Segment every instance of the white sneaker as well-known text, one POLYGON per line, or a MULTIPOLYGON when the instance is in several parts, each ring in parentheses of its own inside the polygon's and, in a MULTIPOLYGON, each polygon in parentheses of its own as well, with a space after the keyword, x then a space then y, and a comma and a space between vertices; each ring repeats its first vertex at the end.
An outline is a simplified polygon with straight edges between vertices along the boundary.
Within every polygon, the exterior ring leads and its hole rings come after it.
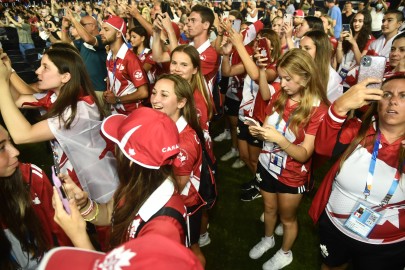
POLYGON ((238 159, 230 166, 233 168, 238 169, 244 167, 246 165, 245 162, 240 159, 238 159))
POLYGON ((263 237, 261 241, 252 248, 249 253, 249 257, 252 259, 256 259, 260 258, 263 254, 275 245, 274 236, 270 242, 266 240, 266 237, 263 237))
POLYGON ((225 154, 219 159, 222 161, 227 161, 235 157, 238 157, 239 155, 239 151, 237 149, 233 148, 231 148, 231 150, 225 154))
POLYGON ((274 232, 276 235, 281 236, 283 235, 283 224, 281 223, 279 223, 274 232))
POLYGON ((281 269, 288 265, 292 262, 293 258, 292 252, 290 250, 286 255, 282 249, 279 249, 273 257, 263 264, 263 270, 274 270, 281 269))
POLYGON ((211 242, 211 238, 210 240, 209 233, 207 232, 201 235, 200 236, 198 242, 199 246, 202 247, 210 244, 211 242))
POLYGON ((231 139, 231 135, 230 130, 226 129, 225 128, 224 132, 220 133, 219 135, 214 138, 215 143, 216 142, 220 142, 224 140, 229 140, 231 139))

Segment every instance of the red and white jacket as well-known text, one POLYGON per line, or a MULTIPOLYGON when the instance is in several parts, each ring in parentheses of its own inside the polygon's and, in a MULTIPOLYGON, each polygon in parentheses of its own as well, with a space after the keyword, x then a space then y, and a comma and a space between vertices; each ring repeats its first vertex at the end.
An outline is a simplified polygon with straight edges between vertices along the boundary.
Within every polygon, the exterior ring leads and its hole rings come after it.
MULTIPOLYGON (((313 201, 309 213, 314 222, 316 223, 324 209, 334 225, 344 234, 359 241, 371 244, 387 244, 405 241, 405 190, 399 185, 388 204, 383 207, 379 205, 389 190, 397 170, 399 159, 399 150, 401 146, 401 138, 390 144, 382 133, 375 170, 373 184, 370 195, 365 203, 363 193, 365 186, 374 145, 374 138, 376 134, 375 126, 371 125, 366 132, 366 143, 362 142, 357 147, 350 155, 339 170, 340 159, 335 163, 323 180, 313 201), (347 229, 343 225, 359 202, 364 203, 373 210, 382 214, 380 219, 367 238, 363 238, 347 229)), ((315 140, 315 152, 324 157, 331 157, 333 153, 337 151, 337 147, 341 147, 341 152, 349 145, 360 129, 361 123, 358 119, 351 119, 344 123, 346 119, 337 115, 333 110, 333 104, 320 127, 315 140)), ((405 169, 400 174, 403 182, 405 169)))
POLYGON ((184 176, 189 176, 190 178, 181 193, 185 205, 188 207, 196 206, 202 203, 200 196, 198 192, 200 184, 200 180, 202 161, 202 150, 199 139, 195 131, 189 126, 184 117, 180 117, 176 123, 179 132, 180 140, 179 146, 180 152, 177 156, 178 162, 176 162, 173 168, 175 175, 184 176))
MULTIPOLYGON (((140 61, 134 52, 128 48, 126 44, 123 44, 116 55, 116 61, 112 60, 113 56, 111 50, 107 57, 106 63, 108 74, 108 89, 112 91, 117 96, 124 96, 136 92, 139 87, 148 83, 147 75, 143 69, 140 61)), ((113 113, 120 113, 128 115, 131 111, 143 105, 141 101, 130 103, 112 105, 112 109, 113 113)))

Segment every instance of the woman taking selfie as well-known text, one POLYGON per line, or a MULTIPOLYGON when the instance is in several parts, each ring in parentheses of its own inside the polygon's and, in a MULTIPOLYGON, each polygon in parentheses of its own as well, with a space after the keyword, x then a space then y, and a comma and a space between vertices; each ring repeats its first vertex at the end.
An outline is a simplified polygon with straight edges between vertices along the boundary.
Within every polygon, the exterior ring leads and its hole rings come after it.
POLYGON ((349 31, 343 29, 338 44, 336 54, 336 58, 338 65, 338 72, 342 78, 344 87, 346 90, 357 82, 357 78, 356 71, 357 73, 361 58, 366 52, 370 44, 375 38, 371 35, 371 14, 366 10, 360 10, 353 18, 351 22, 349 31))
POLYGON ((404 255, 405 251, 405 192, 403 188, 405 151, 405 93, 404 89, 405 79, 404 74, 388 78, 380 88, 366 88, 369 83, 379 83, 379 80, 369 78, 351 88, 332 104, 316 135, 315 151, 326 158, 334 157, 338 159, 325 177, 312 203, 310 214, 314 222, 319 222, 320 240, 320 250, 323 257, 322 269, 346 269, 351 261, 352 269, 403 269, 405 265, 404 255), (347 117, 348 113, 369 104, 369 110, 363 115, 362 121, 356 118, 347 117))

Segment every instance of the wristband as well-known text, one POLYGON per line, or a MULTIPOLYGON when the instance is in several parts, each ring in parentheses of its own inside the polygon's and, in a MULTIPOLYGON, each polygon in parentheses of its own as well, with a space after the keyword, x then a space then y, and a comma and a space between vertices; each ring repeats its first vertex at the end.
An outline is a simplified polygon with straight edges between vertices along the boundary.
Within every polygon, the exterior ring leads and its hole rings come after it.
POLYGON ((116 104, 120 104, 121 102, 120 98, 117 96, 115 98, 116 104))
POLYGON ((85 218, 83 219, 87 222, 90 222, 96 219, 99 213, 99 206, 97 202, 95 202, 96 207, 96 211, 95 215, 91 218, 89 219, 85 219, 85 218))
POLYGON ((93 200, 90 199, 90 204, 89 206, 85 211, 81 212, 82 217, 83 216, 86 216, 91 213, 91 212, 94 208, 94 205, 93 200))

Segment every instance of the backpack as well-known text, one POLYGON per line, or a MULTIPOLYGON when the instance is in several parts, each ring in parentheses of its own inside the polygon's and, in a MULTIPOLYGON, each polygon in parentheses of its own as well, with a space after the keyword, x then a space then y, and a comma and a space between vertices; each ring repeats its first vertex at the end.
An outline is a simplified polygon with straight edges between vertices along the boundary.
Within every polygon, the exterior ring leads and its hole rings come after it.
POLYGON ((203 207, 206 209, 211 209, 214 205, 216 201, 217 197, 217 192, 215 176, 215 165, 212 161, 205 147, 204 139, 202 142, 200 139, 202 147, 202 162, 200 180, 200 184, 198 192, 203 202, 203 207))
POLYGON ((188 232, 187 227, 185 219, 181 213, 175 209, 171 207, 163 207, 152 216, 150 218, 148 221, 141 221, 141 222, 138 227, 135 234, 135 238, 137 237, 139 233, 146 224, 150 221, 157 217, 162 216, 168 216, 173 218, 179 222, 179 223, 182 227, 186 241, 187 246, 189 246, 188 243, 189 245, 188 236, 187 238, 188 232))

